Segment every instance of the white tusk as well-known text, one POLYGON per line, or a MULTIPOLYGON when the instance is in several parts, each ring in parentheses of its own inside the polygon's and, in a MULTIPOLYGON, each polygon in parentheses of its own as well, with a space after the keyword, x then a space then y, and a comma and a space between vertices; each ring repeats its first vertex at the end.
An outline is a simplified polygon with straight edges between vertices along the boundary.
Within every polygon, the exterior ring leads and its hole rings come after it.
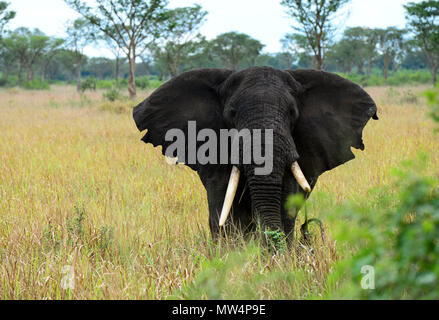
POLYGON ((295 178, 300 186, 304 191, 308 193, 311 192, 311 188, 304 175, 297 161, 293 163, 291 167, 291 170, 295 178))
POLYGON ((221 227, 223 227, 227 219, 231 209, 232 205, 237 189, 239 181, 240 176, 240 172, 238 168, 234 165, 233 167, 229 181, 222 210, 220 218, 219 225, 221 227))

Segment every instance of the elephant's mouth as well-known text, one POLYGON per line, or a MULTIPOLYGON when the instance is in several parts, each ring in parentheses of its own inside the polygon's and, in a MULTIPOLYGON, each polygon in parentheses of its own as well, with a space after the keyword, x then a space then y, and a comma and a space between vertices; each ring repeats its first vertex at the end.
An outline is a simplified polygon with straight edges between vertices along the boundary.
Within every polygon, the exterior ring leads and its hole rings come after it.
MULTIPOLYGON (((224 226, 228 217, 235 197, 239 182, 240 176, 240 171, 237 166, 233 166, 230 177, 227 189, 223 206, 220 217, 219 225, 220 227, 224 226)), ((311 192, 311 188, 297 161, 294 161, 291 166, 291 170, 297 182, 303 190, 307 193, 311 192)))

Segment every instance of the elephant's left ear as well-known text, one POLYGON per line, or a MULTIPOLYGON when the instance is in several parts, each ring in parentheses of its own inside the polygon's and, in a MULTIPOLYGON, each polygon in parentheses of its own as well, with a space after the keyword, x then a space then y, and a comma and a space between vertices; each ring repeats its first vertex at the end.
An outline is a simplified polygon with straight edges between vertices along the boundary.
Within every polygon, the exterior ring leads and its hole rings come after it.
POLYGON ((378 120, 377 113, 377 106, 370 96, 358 85, 337 75, 323 71, 309 70, 288 70, 292 77, 303 86, 298 98, 299 118, 294 126, 293 137, 300 157, 299 163, 306 176, 310 179, 316 179, 323 173, 355 158, 350 147, 363 150, 365 148, 362 137, 362 133, 365 126, 371 118, 378 120))
MULTIPOLYGON (((196 134, 203 129, 208 129, 218 130, 225 127, 222 114, 223 109, 220 97, 217 92, 218 87, 229 77, 232 71, 223 69, 202 69, 200 70, 188 71, 172 79, 160 87, 145 100, 133 109, 133 117, 137 127, 141 131, 148 130, 142 140, 146 143, 151 143, 155 146, 162 146, 162 153, 165 154, 166 149, 173 141, 166 141, 166 135, 169 130, 174 129, 181 130, 185 135, 186 159, 189 148, 188 143, 189 136, 188 131, 188 123, 194 121, 196 125, 196 134)), ((200 164, 196 163, 191 163, 187 165, 195 170, 199 170, 200 164)))

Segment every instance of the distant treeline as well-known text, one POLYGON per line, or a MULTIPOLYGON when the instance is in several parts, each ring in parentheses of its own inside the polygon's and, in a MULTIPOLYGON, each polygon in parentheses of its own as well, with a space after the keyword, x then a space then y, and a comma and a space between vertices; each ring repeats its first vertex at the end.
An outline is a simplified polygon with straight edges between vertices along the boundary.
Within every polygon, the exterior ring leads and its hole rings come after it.
MULTIPOLYGON (((166 9, 167 2, 159 0, 144 1, 141 6, 132 7, 131 1, 120 0, 116 2, 100 0, 101 7, 88 7, 80 1, 65 1, 84 17, 70 22, 66 29, 67 37, 63 39, 49 36, 37 29, 31 30, 23 27, 15 30, 1 30, 0 47, 0 86, 21 86, 30 88, 47 86, 47 82, 75 82, 79 92, 82 78, 108 80, 127 85, 131 98, 136 94, 136 77, 164 81, 185 71, 198 68, 224 68, 239 70, 253 66, 268 66, 280 69, 315 68, 339 73, 363 85, 391 85, 435 82, 439 59, 439 11, 435 8, 439 1, 430 0, 406 6, 408 30, 391 27, 384 29, 375 29, 358 27, 348 28, 340 35, 336 36, 334 24, 324 25, 311 19, 304 22, 301 15, 314 17, 313 12, 326 12, 328 21, 349 0, 322 1, 318 4, 289 0, 282 1, 291 16, 305 25, 295 29, 295 33, 287 34, 281 39, 282 51, 277 53, 263 52, 264 44, 248 35, 236 32, 224 33, 211 40, 207 40, 198 32, 207 14, 199 5, 174 9, 166 9), (114 58, 90 57, 84 54, 84 48, 91 45, 97 48, 105 48, 113 53, 114 58), (111 22, 114 17, 132 24, 140 19, 144 24, 135 28, 111 22), (113 13, 115 17, 105 16, 113 13), (131 14, 125 17, 123 12, 131 14)), ((3 21, 2 28, 14 16, 7 9, 7 3, 0 1, 0 17, 3 21)))
MULTIPOLYGON (((304 50, 294 53, 287 51, 276 53, 262 53, 263 44, 247 35, 233 32, 221 35, 214 40, 199 42, 196 54, 188 54, 181 59, 177 70, 174 74, 166 62, 165 56, 156 52, 150 55, 145 55, 143 61, 136 62, 136 76, 141 77, 151 75, 161 80, 165 80, 179 73, 196 68, 229 68, 238 70, 253 66, 268 66, 280 69, 313 68, 313 57, 304 50), (228 50, 224 40, 228 41, 238 53, 228 50)), ((0 79, 0 86, 25 86, 37 80, 53 82, 76 82, 78 74, 77 65, 78 57, 74 50, 66 48, 66 40, 47 36, 40 31, 21 28, 7 34, 3 39, 4 47, 0 54, 0 61, 2 68, 0 79)), ((345 35, 328 50, 324 66, 324 70, 341 73, 365 85, 384 85, 386 73, 389 84, 401 84, 407 81, 411 83, 428 83, 432 81, 431 75, 428 70, 428 60, 424 52, 410 45, 409 39, 404 48, 386 62, 386 55, 378 50, 378 43, 370 47, 370 51, 365 54, 361 51, 369 49, 361 47, 365 42, 346 36, 353 32, 370 34, 369 30, 358 28, 346 29, 345 35)), ((128 79, 130 68, 126 58, 113 59, 101 57, 89 57, 82 54, 81 76, 99 79, 128 79)))

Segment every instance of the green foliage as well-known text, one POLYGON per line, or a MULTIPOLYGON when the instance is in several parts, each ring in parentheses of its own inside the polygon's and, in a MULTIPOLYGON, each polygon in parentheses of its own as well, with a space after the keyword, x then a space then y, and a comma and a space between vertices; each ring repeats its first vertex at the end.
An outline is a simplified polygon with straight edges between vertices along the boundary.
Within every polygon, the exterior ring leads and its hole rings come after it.
POLYGON ((12 11, 8 11, 7 9, 9 5, 10 4, 4 1, 0 1, 0 35, 3 31, 3 29, 7 23, 15 17, 16 13, 17 12, 12 11))
POLYGON ((101 250, 105 250, 109 249, 113 241, 113 230, 110 228, 106 226, 102 226, 99 230, 98 237, 98 242, 97 244, 99 249, 101 250))
POLYGON ((438 122, 439 124, 439 83, 435 88, 426 92, 425 94, 428 100, 428 104, 430 105, 431 109, 431 110, 430 114, 434 121, 438 122))
POLYGON ((412 85, 427 84, 431 82, 432 80, 431 74, 425 70, 419 70, 415 71, 411 70, 406 70, 402 69, 390 75, 386 82, 383 76, 378 74, 372 74, 369 78, 365 75, 360 74, 356 73, 338 73, 339 75, 356 83, 364 87, 369 86, 382 86, 386 85, 395 86, 401 86, 412 85))
POLYGON ((84 92, 88 90, 90 91, 94 91, 96 90, 97 82, 96 78, 92 77, 89 77, 82 81, 80 86, 81 92, 84 92))
POLYGON ((138 77, 135 79, 136 87, 141 88, 139 89, 144 89, 148 88, 149 84, 149 80, 148 77, 144 76, 146 77, 138 77))
POLYGON ((217 36, 216 38, 209 43, 209 53, 220 60, 224 66, 233 70, 238 70, 239 68, 253 66, 264 45, 257 40, 245 34, 234 32, 229 32, 217 36))
POLYGON ((286 237, 285 233, 280 231, 281 230, 268 230, 264 231, 264 234, 268 248, 270 248, 270 250, 281 252, 285 252, 287 249, 287 244, 286 237))
POLYGON ((233 251, 226 256, 218 255, 209 259, 202 257, 200 260, 201 270, 193 281, 174 293, 171 298, 184 299, 259 299, 263 296, 268 294, 271 299, 281 299, 287 295, 291 296, 300 291, 299 287, 301 282, 305 280, 305 273, 299 270, 295 270, 291 267, 284 270, 272 267, 268 267, 276 258, 267 254, 253 243, 248 245, 245 249, 233 251))
POLYGON ((48 83, 38 78, 36 78, 30 81, 26 81, 22 83, 22 87, 25 89, 30 90, 50 90, 50 87, 48 83))
POLYGON ((201 5, 195 5, 192 7, 183 7, 169 10, 165 12, 166 19, 162 23, 163 32, 162 33, 163 40, 161 44, 157 45, 154 51, 156 60, 161 60, 161 66, 165 68, 166 73, 176 76, 183 70, 182 66, 187 65, 188 59, 199 50, 201 43, 205 41, 203 36, 199 32, 200 27, 205 20, 207 12, 202 10, 201 5))
POLYGON ((104 79, 102 80, 98 80, 96 83, 96 88, 101 89, 110 89, 115 86, 115 80, 108 80, 104 79))
POLYGON ((112 102, 116 101, 117 100, 121 97, 119 90, 115 87, 114 87, 110 89, 103 94, 104 99, 106 99, 112 102))
POLYGON ((357 204, 340 209, 339 216, 350 219, 355 228, 345 226, 338 237, 340 241, 349 241, 363 245, 359 251, 351 260, 345 261, 341 267, 342 273, 351 273, 353 279, 344 287, 350 290, 348 294, 352 298, 385 299, 437 299, 439 295, 439 247, 437 235, 439 234, 439 178, 421 174, 428 158, 421 155, 416 161, 405 161, 403 168, 394 171, 397 181, 392 188, 388 187, 373 192, 372 196, 375 200, 366 205, 357 204), (370 266, 374 268, 375 278, 375 289, 363 290, 360 285, 364 275, 360 272, 364 266, 370 266))
POLYGON ((80 237, 84 235, 84 229, 83 224, 86 217, 86 214, 84 206, 80 205, 81 206, 74 206, 73 209, 74 212, 73 217, 68 219, 67 222, 67 230, 71 236, 80 237))
POLYGON ((423 49, 430 63, 430 66, 432 73, 436 74, 439 63, 439 0, 427 0, 419 3, 411 2, 403 6, 406 10, 407 14, 408 23, 412 32, 415 34, 414 42, 423 49))
POLYGON ((339 11, 351 0, 325 0, 321 1, 305 0, 282 0, 280 4, 287 8, 287 13, 295 20, 296 24, 295 28, 303 38, 309 39, 306 44, 313 50, 314 62, 316 69, 321 69, 323 65, 323 52, 322 48, 327 48, 332 41, 334 26, 334 19, 339 11))
POLYGON ((157 79, 154 79, 149 81, 149 88, 152 89, 156 89, 162 85, 163 83, 164 82, 157 79))

